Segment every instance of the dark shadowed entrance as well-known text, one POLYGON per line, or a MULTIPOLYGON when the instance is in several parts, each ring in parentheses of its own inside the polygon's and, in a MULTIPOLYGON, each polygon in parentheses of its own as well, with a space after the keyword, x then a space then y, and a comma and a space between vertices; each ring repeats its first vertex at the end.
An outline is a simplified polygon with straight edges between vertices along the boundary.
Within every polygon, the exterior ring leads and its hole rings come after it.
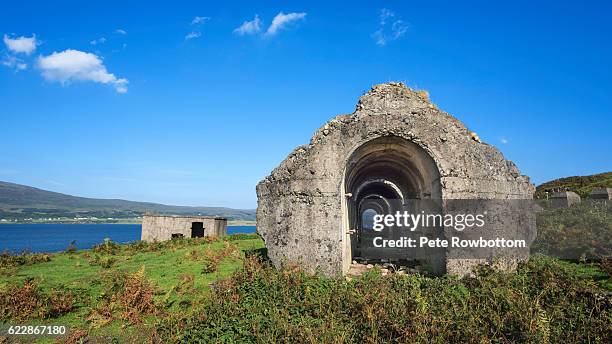
MULTIPOLYGON (((349 225, 351 229, 351 251, 352 259, 365 260, 406 260, 415 259, 409 250, 402 248, 394 249, 374 247, 372 243, 375 237, 381 236, 387 239, 398 239, 407 233, 392 227, 387 227, 382 231, 373 231, 371 218, 375 214, 394 214, 399 211, 420 212, 426 203, 428 208, 433 204, 440 204, 441 194, 440 176, 434 160, 427 152, 417 145, 402 138, 390 136, 375 139, 364 144, 353 153, 347 164, 345 179, 349 225)), ((443 252, 432 252, 432 256, 442 255, 442 257, 432 257, 443 259, 443 252)))
POLYGON ((204 231, 203 222, 192 222, 191 233, 191 238, 202 237, 204 237, 204 231))

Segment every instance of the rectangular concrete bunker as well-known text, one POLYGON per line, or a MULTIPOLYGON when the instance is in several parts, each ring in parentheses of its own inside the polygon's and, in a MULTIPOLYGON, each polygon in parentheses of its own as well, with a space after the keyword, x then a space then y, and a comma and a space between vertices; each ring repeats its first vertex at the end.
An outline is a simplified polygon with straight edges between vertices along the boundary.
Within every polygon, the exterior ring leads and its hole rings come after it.
POLYGON ((142 223, 141 240, 151 242, 169 240, 173 238, 191 238, 209 236, 223 236, 227 234, 227 219, 222 217, 196 216, 180 216, 170 215, 144 214, 142 223))

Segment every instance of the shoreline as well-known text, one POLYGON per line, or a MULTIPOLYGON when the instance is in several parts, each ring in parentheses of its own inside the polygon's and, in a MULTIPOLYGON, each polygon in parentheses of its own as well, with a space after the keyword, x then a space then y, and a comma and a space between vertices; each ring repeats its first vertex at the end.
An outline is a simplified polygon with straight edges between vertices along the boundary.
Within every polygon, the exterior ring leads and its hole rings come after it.
MULTIPOLYGON (((115 222, 109 222, 99 221, 101 222, 93 221, 42 221, 40 222, 0 222, 0 226, 3 225, 12 225, 35 224, 62 224, 66 225, 77 224, 90 224, 113 225, 136 224, 140 225, 143 223, 140 221, 129 221, 123 222, 119 221, 115 222)), ((228 226, 256 226, 256 221, 230 220, 228 222, 228 226)))

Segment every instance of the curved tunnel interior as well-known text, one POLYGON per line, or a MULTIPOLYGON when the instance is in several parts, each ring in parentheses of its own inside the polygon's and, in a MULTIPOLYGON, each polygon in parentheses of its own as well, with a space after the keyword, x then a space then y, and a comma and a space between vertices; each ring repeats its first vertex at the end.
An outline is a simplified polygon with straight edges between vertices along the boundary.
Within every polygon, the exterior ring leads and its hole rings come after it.
POLYGON ((399 211, 420 212, 424 207, 439 206, 441 198, 440 176, 435 161, 426 151, 414 143, 399 137, 390 136, 378 138, 368 142, 357 149, 348 160, 344 184, 347 197, 348 224, 351 230, 351 259, 373 260, 388 259, 388 260, 411 259, 407 250, 382 250, 371 246, 372 240, 375 236, 384 236, 390 239, 399 238, 403 232, 392 228, 386 228, 380 232, 372 231, 373 215, 394 214, 399 211))

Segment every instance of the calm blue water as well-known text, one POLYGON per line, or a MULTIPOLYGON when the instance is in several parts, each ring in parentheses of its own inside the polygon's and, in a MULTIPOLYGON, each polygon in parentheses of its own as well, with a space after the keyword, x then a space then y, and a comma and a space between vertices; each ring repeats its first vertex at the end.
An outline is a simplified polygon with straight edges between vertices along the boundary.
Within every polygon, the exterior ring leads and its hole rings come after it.
MULTIPOLYGON (((2 224, 0 228, 0 252, 7 250, 17 254, 25 250, 33 252, 55 252, 65 250, 74 239, 78 249, 88 249, 108 238, 116 242, 123 243, 140 240, 141 224, 2 224)), ((255 233, 255 226, 228 226, 228 234, 243 233, 255 233)))

